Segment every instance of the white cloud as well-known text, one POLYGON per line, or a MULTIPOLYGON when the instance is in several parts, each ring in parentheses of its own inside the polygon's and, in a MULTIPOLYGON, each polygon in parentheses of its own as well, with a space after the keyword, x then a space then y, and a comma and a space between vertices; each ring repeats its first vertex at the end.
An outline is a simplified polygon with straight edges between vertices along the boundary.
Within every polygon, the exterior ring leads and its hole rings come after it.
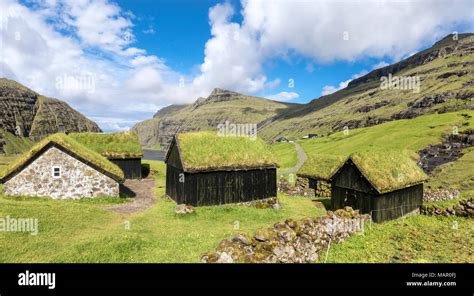
POLYGON ((288 92, 284 91, 277 94, 267 96, 267 98, 272 99, 270 100, 280 101, 284 102, 293 100, 297 98, 299 98, 299 94, 295 92, 288 92))
POLYGON ((368 73, 368 71, 364 70, 354 75, 352 75, 352 77, 350 79, 340 82, 338 86, 328 85, 324 86, 321 94, 322 96, 331 94, 339 90, 346 88, 351 81, 364 75, 368 73))
POLYGON ((464 23, 472 24, 473 4, 471 0, 437 1, 332 1, 327 0, 307 1, 278 0, 274 1, 243 0, 243 12, 245 28, 258 37, 260 48, 269 54, 279 54, 292 50, 320 62, 330 62, 336 60, 345 60, 352 61, 360 57, 367 56, 378 57, 389 56, 397 59, 408 52, 418 49, 425 41, 434 41, 451 32, 454 24, 464 23), (282 21, 290 16, 292 21, 282 21))

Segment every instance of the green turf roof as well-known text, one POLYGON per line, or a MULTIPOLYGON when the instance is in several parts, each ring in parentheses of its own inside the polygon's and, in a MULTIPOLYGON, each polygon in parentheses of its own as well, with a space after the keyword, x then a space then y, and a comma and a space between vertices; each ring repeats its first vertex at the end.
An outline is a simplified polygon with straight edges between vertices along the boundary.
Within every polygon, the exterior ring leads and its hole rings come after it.
POLYGON ((185 172, 190 172, 216 170, 237 170, 254 169, 266 167, 278 167, 276 159, 268 145, 260 139, 252 139, 249 137, 225 136, 220 136, 215 132, 194 132, 179 134, 176 136, 176 140, 185 172))
POLYGON ((4 178, 16 173, 20 169, 33 157, 38 153, 46 146, 51 143, 59 145, 72 153, 96 166, 111 177, 120 182, 124 182, 124 175, 122 170, 117 166, 101 155, 79 143, 70 137, 64 134, 59 133, 57 134, 51 135, 41 141, 35 145, 27 152, 18 158, 1 173, 0 177, 4 178))
POLYGON ((298 172, 298 175, 318 179, 327 180, 331 179, 348 159, 354 163, 364 176, 379 193, 385 193, 412 186, 421 183, 427 179, 426 175, 416 163, 416 155, 407 151, 362 151, 351 154, 348 158, 337 156, 319 154, 321 155, 310 156, 303 166, 298 172))
POLYGON ((328 180, 344 163, 348 159, 341 156, 336 156, 324 154, 318 154, 316 155, 309 155, 308 158, 303 165, 299 170, 297 174, 304 177, 309 177, 324 180, 328 180))
POLYGON ((103 156, 110 159, 118 159, 141 158, 143 155, 143 151, 140 145, 138 137, 135 132, 100 133, 73 133, 68 135, 80 143, 99 153, 103 156))
POLYGON ((418 165, 416 164, 415 155, 406 151, 383 151, 377 152, 369 151, 353 153, 350 158, 359 169, 361 172, 379 193, 385 193, 412 186, 421 183, 427 179, 426 175, 418 165))

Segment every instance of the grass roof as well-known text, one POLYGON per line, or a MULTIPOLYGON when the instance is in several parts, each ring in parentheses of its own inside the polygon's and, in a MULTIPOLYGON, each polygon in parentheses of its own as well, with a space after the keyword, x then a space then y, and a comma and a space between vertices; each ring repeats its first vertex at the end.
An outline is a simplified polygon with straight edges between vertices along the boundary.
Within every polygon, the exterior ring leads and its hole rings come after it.
POLYGON ((416 155, 407 151, 380 151, 376 152, 372 151, 366 151, 362 152, 358 152, 351 155, 351 159, 361 172, 380 194, 393 191, 421 183, 427 179, 426 175, 416 163, 416 155))
POLYGON ((177 134, 176 139, 185 171, 221 170, 222 169, 228 170, 235 169, 251 169, 265 167, 277 167, 277 161, 270 148, 265 142, 260 139, 253 139, 249 137, 227 136, 220 136, 215 132, 194 132, 190 133, 177 134))
POLYGON ((41 141, 35 145, 26 153, 19 157, 2 172, 1 173, 0 177, 3 178, 15 172, 19 169, 46 146, 51 143, 54 143, 63 147, 80 157, 96 166, 113 177, 118 181, 122 182, 124 180, 124 176, 123 172, 120 168, 98 153, 86 147, 64 134, 59 133, 57 134, 51 135, 41 141))
POLYGON ((298 172, 298 175, 318 179, 327 180, 331 179, 348 159, 351 159, 365 177, 379 193, 385 193, 408 187, 422 182, 428 179, 426 175, 416 163, 416 154, 405 151, 389 151, 385 150, 381 151, 372 150, 368 151, 362 151, 356 152, 347 157, 337 156, 324 154, 310 155, 307 160, 298 172))
POLYGON ((300 169, 297 174, 301 176, 324 180, 328 180, 344 163, 348 159, 341 156, 337 156, 325 154, 317 154, 315 155, 309 155, 308 158, 300 169))
POLYGON ((134 132, 101 133, 94 133, 89 132, 85 133, 73 133, 68 135, 80 143, 99 153, 103 156, 110 159, 116 159, 139 158, 143 157, 143 152, 139 142, 138 135, 134 132))

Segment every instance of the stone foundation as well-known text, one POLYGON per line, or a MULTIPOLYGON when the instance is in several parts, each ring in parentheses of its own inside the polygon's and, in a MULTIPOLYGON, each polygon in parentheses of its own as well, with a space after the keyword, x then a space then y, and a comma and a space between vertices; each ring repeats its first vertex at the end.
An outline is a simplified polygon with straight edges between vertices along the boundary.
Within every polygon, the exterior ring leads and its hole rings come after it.
POLYGON ((52 147, 40 156, 20 172, 4 184, 4 191, 6 195, 50 196, 55 199, 76 199, 86 197, 96 197, 119 196, 119 183, 111 178, 101 173, 66 153, 54 147, 52 147), (61 177, 57 178, 52 175, 53 167, 61 167, 61 177))

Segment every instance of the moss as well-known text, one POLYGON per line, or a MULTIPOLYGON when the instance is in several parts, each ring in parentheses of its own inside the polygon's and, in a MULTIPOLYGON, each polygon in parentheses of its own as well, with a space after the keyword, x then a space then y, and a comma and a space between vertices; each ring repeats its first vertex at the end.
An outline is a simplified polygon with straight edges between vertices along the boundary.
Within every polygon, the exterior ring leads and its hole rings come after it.
POLYGON ((299 175, 306 177, 310 177, 318 179, 327 180, 340 168, 347 158, 341 156, 337 156, 325 154, 318 154, 314 155, 310 155, 303 165, 297 173, 299 175))
POLYGON ((399 189, 405 188, 412 185, 420 183, 428 179, 426 175, 417 165, 415 161, 416 158, 415 153, 411 153, 407 151, 366 151, 364 152, 358 152, 351 155, 351 159, 371 184, 381 193, 393 191, 399 189))
POLYGON ((34 146, 27 152, 18 158, 12 163, 1 173, 0 178, 6 176, 14 172, 40 151, 47 145, 51 143, 55 143, 69 150, 85 160, 89 161, 98 167, 111 174, 117 177, 119 181, 124 181, 124 174, 120 168, 96 152, 91 150, 64 134, 59 133, 50 136, 44 139, 34 146))
POLYGON ((252 139, 249 137, 239 137, 235 136, 223 137, 214 132, 196 132, 192 133, 177 134, 177 141, 185 169, 189 171, 193 171, 234 168, 252 168, 273 166, 277 166, 277 162, 268 145, 260 139, 252 139))
POLYGON ((120 132, 116 133, 73 133, 69 135, 78 142, 101 154, 101 155, 110 159, 116 159, 139 158, 143 157, 143 152, 139 142, 138 135, 134 132, 120 132))

